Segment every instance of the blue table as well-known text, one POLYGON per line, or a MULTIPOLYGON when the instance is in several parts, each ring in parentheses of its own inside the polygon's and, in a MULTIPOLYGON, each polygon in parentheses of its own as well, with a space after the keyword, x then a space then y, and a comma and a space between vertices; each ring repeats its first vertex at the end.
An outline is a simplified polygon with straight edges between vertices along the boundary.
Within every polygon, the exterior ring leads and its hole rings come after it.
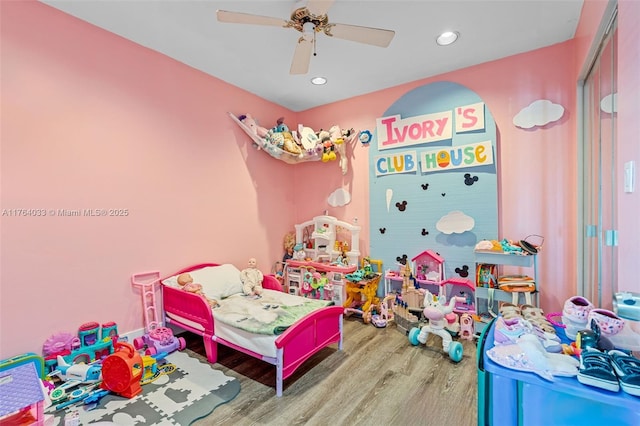
MULTIPOLYGON (((503 426, 515 425, 532 426, 548 425, 553 426, 580 426, 595 425, 636 426, 640 425, 640 398, 626 394, 622 390, 616 393, 581 384, 576 377, 556 377, 553 382, 545 380, 533 373, 518 371, 506 368, 490 360, 484 353, 494 346, 495 319, 485 329, 478 341, 477 361, 478 371, 478 425, 503 426)), ((564 337, 563 333, 558 330, 558 335, 564 337)))

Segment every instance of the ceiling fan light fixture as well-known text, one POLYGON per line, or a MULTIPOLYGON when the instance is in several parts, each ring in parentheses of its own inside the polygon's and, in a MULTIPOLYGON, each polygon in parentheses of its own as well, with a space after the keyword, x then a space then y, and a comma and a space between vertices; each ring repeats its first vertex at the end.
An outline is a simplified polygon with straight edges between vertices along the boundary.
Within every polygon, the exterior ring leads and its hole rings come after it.
POLYGON ((311 79, 311 83, 315 85, 323 85, 327 83, 327 79, 323 77, 315 77, 311 79))
POLYGON ((453 43, 458 39, 459 35, 460 34, 456 31, 446 31, 439 35, 436 40, 436 43, 441 46, 445 46, 449 45, 453 43))

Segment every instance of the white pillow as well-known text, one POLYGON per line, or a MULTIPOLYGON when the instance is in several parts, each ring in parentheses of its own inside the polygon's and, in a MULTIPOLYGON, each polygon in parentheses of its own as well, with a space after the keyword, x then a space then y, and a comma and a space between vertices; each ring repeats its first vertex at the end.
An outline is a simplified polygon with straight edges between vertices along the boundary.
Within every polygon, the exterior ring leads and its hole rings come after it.
MULTIPOLYGON (((240 271, 233 265, 227 264, 216 266, 211 266, 189 272, 192 277, 194 283, 202 284, 202 291, 208 298, 213 299, 220 300, 243 291, 242 282, 240 276, 240 271)), ((167 278, 162 281, 163 284, 175 287, 180 287, 177 282, 177 275, 167 278)))

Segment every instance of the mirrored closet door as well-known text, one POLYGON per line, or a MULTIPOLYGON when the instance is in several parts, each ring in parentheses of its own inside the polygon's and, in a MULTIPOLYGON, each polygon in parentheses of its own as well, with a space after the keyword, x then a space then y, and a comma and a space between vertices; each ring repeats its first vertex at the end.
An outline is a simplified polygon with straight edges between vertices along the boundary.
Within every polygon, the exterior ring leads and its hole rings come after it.
POLYGON ((582 175, 582 255, 579 264, 582 265, 581 293, 597 306, 611 308, 613 295, 617 290, 617 238, 615 189, 616 185, 616 106, 617 22, 615 9, 608 22, 592 66, 583 83, 582 90, 583 115, 582 175))

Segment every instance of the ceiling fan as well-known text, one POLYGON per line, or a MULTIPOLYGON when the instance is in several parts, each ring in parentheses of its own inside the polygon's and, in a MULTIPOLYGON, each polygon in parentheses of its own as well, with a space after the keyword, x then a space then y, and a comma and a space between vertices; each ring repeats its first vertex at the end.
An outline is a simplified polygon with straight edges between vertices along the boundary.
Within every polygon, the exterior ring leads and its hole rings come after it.
POLYGON ((295 3, 289 20, 251 14, 221 10, 217 10, 217 19, 221 22, 273 26, 279 26, 285 28, 292 28, 302 33, 295 49, 289 74, 304 74, 308 72, 311 56, 314 51, 316 34, 321 32, 328 36, 381 47, 387 47, 395 35, 394 31, 390 30, 344 24, 336 23, 329 23, 327 12, 336 0, 300 0, 295 3))

